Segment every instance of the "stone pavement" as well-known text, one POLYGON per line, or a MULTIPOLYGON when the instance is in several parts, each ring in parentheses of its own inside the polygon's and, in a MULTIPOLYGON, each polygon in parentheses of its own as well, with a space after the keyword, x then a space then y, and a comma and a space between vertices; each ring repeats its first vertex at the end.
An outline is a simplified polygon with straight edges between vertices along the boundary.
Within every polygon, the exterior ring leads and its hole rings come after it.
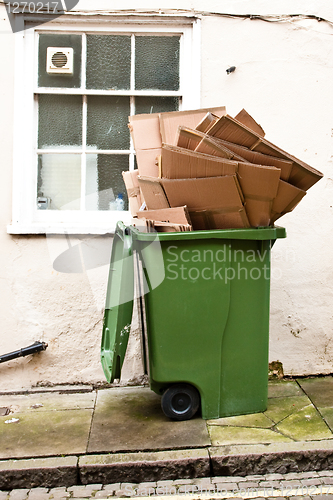
POLYGON ((139 483, 123 483, 78 485, 69 487, 21 489, 0 492, 0 500, 48 500, 87 499, 128 498, 145 500, 157 497, 163 500, 170 500, 178 496, 183 496, 189 500, 210 499, 258 499, 279 500, 283 498, 291 500, 311 500, 333 500, 333 471, 318 471, 320 472, 256 475, 242 477, 232 476, 169 480, 165 480, 139 483))
MULTIPOLYGON (((160 398, 147 387, 115 387, 97 390, 91 387, 58 387, 51 389, 38 388, 23 394, 0 393, 0 500, 7 498, 11 489, 16 491, 10 493, 10 499, 23 500, 29 495, 29 500, 42 498, 74 496, 105 498, 110 495, 122 496, 127 483, 134 485, 149 483, 155 494, 158 485, 183 481, 179 486, 194 485, 207 481, 211 484, 230 484, 236 489, 248 483, 264 483, 271 480, 282 498, 279 473, 287 483, 296 473, 301 485, 317 487, 313 494, 317 497, 332 481, 330 470, 333 466, 333 376, 270 381, 268 408, 262 413, 204 421, 198 416, 186 422, 175 422, 165 418, 160 406, 160 398), (310 485, 303 482, 316 480, 310 485)), ((139 496, 131 490, 127 496, 139 496)), ((295 497, 299 494, 294 487, 295 497)))

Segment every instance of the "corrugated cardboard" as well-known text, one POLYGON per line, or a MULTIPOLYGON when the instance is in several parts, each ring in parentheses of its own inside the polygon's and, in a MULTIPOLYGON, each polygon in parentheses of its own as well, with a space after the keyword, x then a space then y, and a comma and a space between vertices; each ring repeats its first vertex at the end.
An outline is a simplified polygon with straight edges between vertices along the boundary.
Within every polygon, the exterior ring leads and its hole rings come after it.
POLYGON ((197 178, 232 175, 237 172, 238 166, 237 162, 218 157, 195 152, 179 147, 167 145, 163 145, 162 148, 160 177, 172 179, 197 178))
POLYGON ((234 151, 238 155, 248 162, 260 165, 271 166, 281 169, 281 179, 288 181, 291 171, 293 164, 291 161, 284 160, 280 158, 275 157, 254 151, 239 145, 225 141, 221 139, 215 139, 215 141, 225 147, 230 151, 234 151))
POLYGON ((140 150, 160 148, 162 144, 161 133, 160 135, 159 116, 158 112, 153 114, 145 114, 133 115, 129 117, 129 127, 134 147, 136 151, 140 150))
POLYGON ((293 163, 292 170, 289 178, 289 182, 297 187, 304 190, 308 189, 324 176, 323 174, 310 166, 279 148, 228 115, 224 115, 208 130, 208 134, 218 138, 244 146, 252 150, 280 158, 292 161, 293 163))
POLYGON ((143 176, 147 176, 156 177, 159 175, 158 158, 161 154, 161 148, 154 148, 156 149, 138 150, 136 151, 136 155, 139 173, 139 175, 143 176))
POLYGON ((183 207, 178 207, 162 209, 154 210, 143 210, 138 212, 138 218, 144 218, 153 221, 178 224, 187 225, 191 225, 191 222, 187 206, 181 206, 183 207))
POLYGON ((140 190, 138 180, 138 169, 133 171, 128 171, 122 172, 123 179, 125 184, 129 202, 129 209, 132 216, 135 217, 137 213, 140 209, 142 202, 140 190))
MULTIPOLYGON (((158 179, 150 177, 143 177, 139 176, 138 179, 139 184, 146 206, 148 210, 153 210, 169 208, 170 206, 168 200, 166 196, 163 188, 158 179)), ((183 203, 178 206, 184 205, 183 203)))
POLYGON ((156 221, 148 219, 144 219, 147 228, 147 232, 177 232, 192 231, 192 226, 187 224, 186 225, 182 224, 163 222, 156 221))
POLYGON ((195 149, 195 151, 217 156, 228 159, 238 161, 245 161, 245 159, 236 153, 229 149, 224 146, 221 142, 217 140, 213 137, 205 136, 195 149))
POLYGON ((190 129, 190 128, 181 126, 178 130, 178 135, 177 146, 192 150, 206 154, 228 159, 233 159, 236 161, 246 161, 245 159, 235 153, 224 146, 221 142, 214 137, 208 135, 197 130, 190 129))
POLYGON ((194 151, 197 146, 205 135, 204 133, 198 130, 191 129, 187 127, 179 126, 177 131, 176 146, 180 147, 194 151))
POLYGON ((172 207, 187 205, 194 230, 204 229, 240 228, 249 227, 249 222, 243 204, 243 199, 239 184, 236 175, 232 176, 194 179, 160 179, 161 186, 162 185, 170 205, 172 207))
POLYGON ((202 109, 183 111, 164 113, 160 113, 160 130, 163 143, 174 145, 176 145, 178 127, 183 126, 195 129, 201 120, 205 117, 208 112, 220 117, 226 114, 226 108, 224 107, 219 107, 202 109))
POLYGON ((252 227, 267 226, 270 224, 273 201, 277 194, 280 178, 280 169, 240 162, 238 165, 238 171, 237 175, 245 200, 245 207, 249 222, 252 227))
POLYGON ((236 120, 263 137, 265 136, 265 132, 262 128, 245 109, 243 109, 235 116, 235 120, 236 120))
POLYGON ((272 223, 285 214, 292 211, 306 194, 306 191, 300 189, 290 184, 280 180, 278 189, 277 194, 273 202, 271 216, 271 221, 272 223))
POLYGON ((195 129, 204 133, 218 120, 219 116, 212 114, 214 113, 208 112, 195 128, 195 129))

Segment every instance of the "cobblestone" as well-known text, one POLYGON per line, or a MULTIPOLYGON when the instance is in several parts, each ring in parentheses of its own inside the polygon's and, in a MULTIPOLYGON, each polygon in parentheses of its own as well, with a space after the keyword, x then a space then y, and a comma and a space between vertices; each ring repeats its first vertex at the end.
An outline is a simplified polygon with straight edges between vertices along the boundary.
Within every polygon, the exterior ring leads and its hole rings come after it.
POLYGON ((48 500, 49 498, 49 489, 39 487, 41 488, 37 488, 30 490, 28 496, 28 500, 48 500))
MULTIPOLYGON (((92 496, 94 491, 95 492, 101 490, 103 485, 101 484, 95 484, 91 485, 73 486, 68 488, 68 491, 72 492, 73 499, 74 498, 88 498, 92 496)), ((29 500, 30 500, 30 495, 28 499, 29 500)))
POLYGON ((67 491, 65 487, 61 487, 57 488, 54 488, 49 491, 49 499, 52 500, 59 500, 69 498, 71 495, 72 494, 68 491, 67 491))
POLYGON ((28 489, 15 489, 17 490, 12 490, 10 493, 10 500, 25 500, 27 497, 30 490, 28 489))
POLYGON ((315 485, 313 486, 318 486, 324 483, 322 481, 318 476, 318 478, 308 479, 301 479, 301 483, 304 485, 310 486, 315 485))
POLYGON ((270 480, 272 481, 266 480, 264 481, 260 481, 259 484, 259 488, 279 488, 280 486, 280 481, 276 481, 270 480))
POLYGON ((285 477, 281 474, 277 473, 271 473, 273 474, 268 474, 264 476, 264 478, 266 481, 283 480, 284 478, 285 477))
POLYGON ((333 477, 329 476, 322 476, 320 477, 322 484, 331 485, 333 484, 333 477))
POLYGON ((333 471, 322 471, 318 472, 303 472, 297 473, 256 475, 243 477, 239 476, 222 476, 187 479, 166 480, 135 483, 92 484, 53 488, 16 489, 9 492, 0 490, 0 500, 68 500, 72 498, 73 500, 84 499, 95 500, 111 498, 122 498, 135 497, 139 498, 143 496, 152 498, 157 495, 161 497, 166 496, 197 494, 220 494, 221 500, 233 493, 233 500, 244 497, 244 493, 251 493, 251 500, 263 499, 262 493, 265 489, 265 499, 269 500, 270 496, 276 500, 283 500, 275 496, 273 491, 282 490, 282 495, 289 500, 333 500, 333 486, 332 487, 332 494, 326 495, 311 494, 312 490, 320 494, 320 486, 329 486, 333 484, 333 471), (292 497, 290 495, 292 489, 296 495, 292 497))

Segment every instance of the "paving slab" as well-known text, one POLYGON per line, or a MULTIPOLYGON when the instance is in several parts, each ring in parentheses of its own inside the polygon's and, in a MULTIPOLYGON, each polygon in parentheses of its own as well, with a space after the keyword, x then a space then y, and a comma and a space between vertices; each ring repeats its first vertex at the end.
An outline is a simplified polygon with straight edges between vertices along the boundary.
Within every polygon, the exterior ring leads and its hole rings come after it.
POLYGON ((175 449, 194 447, 204 447, 211 445, 206 423, 199 416, 187 421, 179 422, 170 420, 163 414, 160 404, 161 398, 146 387, 114 388, 99 391, 88 445, 88 453, 154 450, 175 449))
POLYGON ((314 405, 317 407, 325 408, 326 407, 333 407, 333 376, 327 376, 323 377, 319 377, 302 379, 296 379, 299 384, 309 397, 314 405))
POLYGON ((323 418, 326 423, 332 432, 333 430, 333 408, 329 408, 331 407, 327 408, 318 408, 318 410, 320 414, 323 418))
POLYGON ((35 412, 40 411, 88 409, 93 409, 97 395, 96 391, 92 392, 82 393, 68 393, 64 394, 60 393, 34 393, 26 395, 0 395, 0 407, 8 407, 11 413, 31 411, 35 412))
POLYGON ((208 425, 226 426, 243 427, 250 427, 269 428, 273 426, 274 424, 271 419, 266 416, 262 413, 258 413, 254 414, 242 415, 231 417, 225 417, 216 419, 206 420, 208 425))
POLYGON ((285 436, 280 433, 270 429, 239 427, 213 426, 209 426, 209 432, 211 437, 212 445, 214 446, 238 444, 272 443, 277 442, 291 442, 290 438, 285 436))
POLYGON ((18 412, 0 418, 0 459, 64 455, 84 454, 86 451, 93 409, 81 409, 79 410, 47 411, 41 412, 28 411, 18 412), (13 423, 5 423, 11 421, 13 423))
POLYGON ((41 486, 51 488, 58 486, 69 486, 77 483, 78 471, 78 458, 75 456, 57 457, 39 459, 21 460, 16 460, 0 461, 0 489, 3 490, 27 488, 35 488, 41 486))
POLYGON ((93 455, 87 455, 79 458, 79 463, 80 479, 82 484, 97 483, 104 483, 129 482, 133 483, 145 481, 155 481, 171 479, 204 477, 210 475, 210 461, 207 449, 189 449, 185 450, 180 450, 157 452, 93 455))
POLYGON ((311 403, 310 399, 305 395, 295 396, 269 398, 268 403, 267 410, 263 413, 276 424, 287 417, 300 410, 310 405, 311 403))
POLYGON ((299 386, 296 380, 271 380, 268 384, 268 397, 271 398, 277 397, 296 396, 300 396, 304 394, 302 390, 299 386))
POLYGON ((312 404, 307 406, 294 413, 279 423, 275 428, 284 434, 297 441, 312 441, 333 438, 332 432, 325 423, 318 412, 312 404))

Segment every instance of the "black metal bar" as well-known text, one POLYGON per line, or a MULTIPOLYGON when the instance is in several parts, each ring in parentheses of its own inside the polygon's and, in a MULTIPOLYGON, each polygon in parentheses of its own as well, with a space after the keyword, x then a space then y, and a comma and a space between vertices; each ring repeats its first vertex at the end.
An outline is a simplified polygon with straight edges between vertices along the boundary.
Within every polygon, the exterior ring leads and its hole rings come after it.
POLYGON ((0 363, 6 362, 19 357, 23 357, 46 350, 48 346, 48 344, 43 342, 36 341, 35 343, 30 346, 21 349, 4 355, 0 356, 0 363))

